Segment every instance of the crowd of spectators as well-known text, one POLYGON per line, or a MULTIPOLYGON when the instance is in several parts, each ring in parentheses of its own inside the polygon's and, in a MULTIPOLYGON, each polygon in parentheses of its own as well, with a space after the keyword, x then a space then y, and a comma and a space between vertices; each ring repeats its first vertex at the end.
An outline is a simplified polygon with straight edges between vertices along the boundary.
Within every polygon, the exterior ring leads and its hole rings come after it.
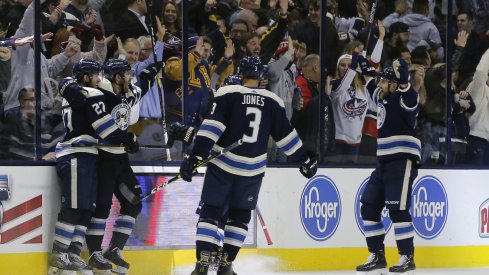
MULTIPOLYGON (((366 88, 367 83, 356 63, 355 55, 364 54, 377 72, 400 57, 410 65, 411 84, 419 92, 421 109, 417 127, 423 148, 422 164, 444 164, 447 160, 447 129, 451 130, 451 159, 453 163, 489 164, 489 107, 487 103, 489 60, 489 0, 453 1, 454 14, 447 14, 447 0, 376 0, 374 23, 369 25, 372 6, 371 0, 329 0, 322 8, 319 0, 195 0, 189 2, 187 36, 183 37, 181 0, 41 0, 41 33, 54 33, 52 40, 43 41, 41 57, 41 86, 34 92, 34 48, 31 44, 15 47, 0 47, 0 90, 1 96, 0 141, 0 159, 34 159, 35 128, 32 116, 33 103, 27 97, 36 92, 40 93, 43 156, 47 160, 53 143, 62 135, 60 100, 56 86, 57 81, 70 75, 73 64, 82 58, 90 58, 102 64, 107 59, 117 57, 127 59, 136 74, 155 59, 166 61, 164 71, 134 112, 139 112, 139 120, 131 129, 141 137, 142 145, 162 142, 163 125, 177 121, 199 126, 217 89, 225 84, 226 78, 238 74, 236 65, 244 55, 259 56, 266 68, 259 86, 267 88, 283 99, 287 115, 309 150, 320 153, 324 163, 374 163, 376 148, 376 109, 366 88), (321 25, 327 29, 321 43, 327 43, 326 52, 320 53, 321 25), (182 54, 188 55, 188 73, 182 74, 182 54), (451 68, 451 86, 447 82, 447 68, 451 68), (457 23, 452 29, 446 29, 448 20, 457 23), (359 73, 347 75, 348 67, 359 73), (447 109, 447 96, 451 98, 451 107, 447 109), (320 68, 321 60, 325 60, 326 68, 320 68), (188 49, 181 48, 184 38, 188 49), (323 90, 319 87, 322 82, 327 83, 323 90), (185 76, 188 85, 181 85, 185 76), (321 82, 321 75, 328 78, 321 82)), ((32 0, 6 0, 0 6, 0 40, 19 39, 34 34, 34 4, 32 0)), ((286 162, 286 156, 271 142, 269 146, 269 162, 286 162)), ((172 160, 181 156, 181 146, 171 151, 172 160)), ((135 160, 155 160, 154 154, 149 158, 142 153, 135 160)))

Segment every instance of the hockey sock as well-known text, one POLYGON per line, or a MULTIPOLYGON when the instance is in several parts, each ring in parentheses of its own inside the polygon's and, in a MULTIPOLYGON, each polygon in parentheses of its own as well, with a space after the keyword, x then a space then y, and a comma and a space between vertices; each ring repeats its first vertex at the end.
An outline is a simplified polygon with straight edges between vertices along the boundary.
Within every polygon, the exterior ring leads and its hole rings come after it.
POLYGON ((381 215, 382 207, 374 205, 368 204, 362 204, 361 209, 361 214, 363 221, 363 225, 362 227, 369 251, 373 253, 384 249, 385 230, 382 222, 381 221, 381 215))
POLYGON ((110 252, 113 248, 117 247, 121 250, 123 249, 126 243, 132 232, 135 222, 135 218, 131 216, 125 215, 120 215, 116 221, 114 226, 112 238, 109 246, 109 250, 110 252))
POLYGON ((67 252, 68 248, 69 247, 75 230, 75 226, 71 224, 60 221, 56 222, 54 238, 53 247, 53 252, 67 252))
POLYGON ((209 219, 204 220, 200 220, 197 225, 196 240, 196 254, 197 260, 200 260, 200 255, 202 251, 217 251, 220 243, 221 239, 219 235, 217 221, 209 219))
POLYGON ((85 234, 87 229, 86 227, 81 225, 77 225, 76 227, 75 225, 75 230, 73 236, 72 241, 68 249, 69 252, 79 255, 81 254, 82 247, 85 240, 85 234))
POLYGON ((92 217, 86 231, 86 240, 88 249, 90 254, 91 254, 96 251, 102 251, 101 247, 105 231, 106 221, 106 219, 103 219, 92 217))
POLYGON ((86 230, 91 218, 92 214, 92 212, 87 210, 80 210, 80 216, 79 221, 75 227, 75 229, 70 247, 68 248, 69 252, 73 253, 77 255, 80 255, 85 239, 86 230))
POLYGON ((414 228, 412 222, 412 218, 408 210, 390 210, 389 213, 392 220, 394 229, 396 242, 399 252, 399 254, 404 255, 409 255, 413 254, 414 250, 414 246, 413 242, 414 238, 414 228))
POLYGON ((248 229, 248 224, 251 218, 251 210, 235 209, 230 209, 229 218, 226 224, 224 232, 224 242, 223 251, 228 252, 228 261, 234 261, 246 237, 248 229))
POLYGON ((234 261, 246 237, 248 228, 247 224, 239 223, 228 219, 228 223, 226 225, 224 235, 224 243, 223 250, 228 253, 228 261, 234 261))

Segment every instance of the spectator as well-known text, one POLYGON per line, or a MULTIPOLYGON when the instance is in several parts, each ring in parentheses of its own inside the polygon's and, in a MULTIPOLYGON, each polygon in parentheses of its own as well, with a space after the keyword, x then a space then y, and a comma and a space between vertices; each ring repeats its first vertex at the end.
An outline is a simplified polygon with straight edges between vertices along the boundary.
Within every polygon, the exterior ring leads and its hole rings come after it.
POLYGON ((489 50, 486 50, 481 59, 475 71, 473 79, 467 88, 467 90, 472 97, 474 102, 477 107, 474 113, 469 116, 470 133, 468 137, 467 152, 467 161, 471 164, 489 164, 489 126, 488 122, 489 114, 489 100, 487 96, 489 93, 489 79, 488 75, 489 69, 489 50))
POLYGON ((489 47, 489 43, 483 40, 481 34, 477 33, 474 29, 474 25, 473 16, 471 12, 467 11, 461 11, 457 16, 457 25, 458 31, 465 31, 468 35, 467 42, 465 48, 464 55, 460 64, 459 73, 459 81, 455 83, 460 86, 464 81, 471 78, 479 62, 481 57, 485 50, 489 47))
MULTIPOLYGON (((7 118, 10 112, 16 112, 19 107, 18 96, 19 91, 24 87, 29 86, 33 87, 35 70, 34 65, 34 50, 29 45, 25 45, 13 50, 11 62, 12 70, 11 70, 13 78, 3 96, 5 115, 7 118)), ((56 79, 69 62, 71 57, 80 51, 79 46, 73 43, 68 42, 64 52, 55 56, 50 59, 45 58, 41 53, 41 78, 44 82, 49 79, 56 79)), ((24 37, 34 34, 34 4, 30 4, 26 11, 23 19, 14 37, 24 37)), ((52 108, 54 103, 53 96, 53 90, 49 90, 49 85, 41 85, 41 110, 48 110, 52 108)))
POLYGON ((296 26, 294 34, 292 35, 294 40, 305 43, 307 47, 307 54, 315 53, 319 55, 319 44, 317 39, 320 35, 320 28, 319 30, 321 20, 320 15, 320 4, 318 0, 311 0, 309 3, 309 13, 307 18, 300 21, 296 26))
MULTIPOLYGON (((416 47, 421 40, 432 41, 440 44, 442 43, 439 31, 433 23, 427 16, 429 15, 429 9, 428 0, 414 0, 412 12, 401 17, 396 13, 390 15, 383 20, 384 25, 388 27, 395 22, 399 21, 404 23, 408 25, 410 32, 409 41, 407 45, 408 49, 411 51, 416 47)), ((443 47, 438 48, 438 55, 442 60, 443 56, 443 47)))
POLYGON ((119 58, 127 60, 131 66, 132 68, 139 60, 140 53, 141 49, 141 46, 138 40, 134 38, 128 38, 122 43, 122 48, 118 47, 119 54, 119 58))
MULTIPOLYGON (((19 90, 18 97, 20 107, 16 113, 9 117, 8 121, 8 130, 10 134, 9 150, 10 154, 10 158, 17 160, 34 160, 36 151, 35 146, 36 137, 35 130, 36 125, 35 118, 35 90, 30 87, 26 87, 19 90)), ((64 135, 64 129, 62 124, 56 125, 52 125, 51 117, 46 115, 43 112, 41 119, 41 129, 42 159, 47 160, 54 160, 55 158, 54 150, 57 142, 61 141, 64 135)))
MULTIPOLYGON (((400 57, 398 55, 401 48, 405 48, 409 40, 410 33, 409 26, 402 22, 395 22, 389 26, 389 30, 387 38, 384 44, 384 48, 382 53, 381 64, 392 64, 392 61, 400 57)), ((408 64, 411 62, 409 60, 408 64)))
POLYGON ((127 9, 118 19, 115 24, 113 32, 124 42, 128 38, 137 38, 143 35, 149 35, 150 31, 148 27, 149 19, 150 18, 146 18, 147 10, 147 6, 145 0, 129 0, 128 3, 127 9))
POLYGON ((294 109, 291 123, 297 131, 307 151, 319 152, 319 127, 324 127, 325 137, 325 147, 323 153, 330 156, 334 143, 334 122, 330 96, 325 93, 320 96, 319 90, 320 72, 320 57, 316 54, 310 54, 305 57, 301 63, 301 72, 296 78, 296 86, 301 89, 301 94, 300 109, 294 109), (325 125, 320 126, 320 105, 322 99, 325 107, 324 114, 324 121, 325 125))
MULTIPOLYGON (((270 90, 283 100, 286 117, 290 121, 292 117, 292 113, 294 92, 298 92, 296 89, 294 74, 293 69, 295 69, 293 65, 295 60, 295 53, 293 41, 289 35, 287 41, 283 41, 275 53, 274 56, 268 65, 268 75, 270 90)), ((270 161, 285 162, 287 161, 286 155, 281 151, 280 152, 274 142, 268 155, 270 161)), ((300 108, 300 103, 298 99, 294 104, 296 108, 300 108)))
POLYGON ((351 162, 356 163, 358 160, 359 148, 361 140, 363 126, 368 107, 368 97, 363 83, 352 68, 356 68, 358 64, 358 53, 353 53, 353 55, 345 54, 338 58, 336 79, 333 80, 331 98, 335 122, 335 153, 339 162, 351 162))
POLYGON ((181 30, 182 32, 181 19, 182 19, 179 7, 171 1, 167 1, 163 6, 162 14, 160 18, 162 24, 166 27, 165 43, 172 36, 176 36, 181 39, 182 37, 181 30))
POLYGON ((476 107, 471 96, 467 91, 464 90, 454 94, 452 104, 452 131, 451 146, 452 150, 451 159, 451 163, 455 164, 459 164, 466 163, 466 150, 467 138, 469 134, 470 130, 469 122, 467 116, 472 114, 476 111, 476 107))

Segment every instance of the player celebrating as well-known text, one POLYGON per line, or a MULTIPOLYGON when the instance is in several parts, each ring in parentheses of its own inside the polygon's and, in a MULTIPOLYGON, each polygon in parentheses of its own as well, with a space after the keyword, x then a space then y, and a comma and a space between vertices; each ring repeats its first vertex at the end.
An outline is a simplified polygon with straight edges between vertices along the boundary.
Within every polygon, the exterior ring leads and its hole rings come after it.
MULTIPOLYGON (((110 147, 111 142, 103 139, 102 143, 108 143, 107 147, 101 146, 99 151, 98 179, 100 183, 97 190, 96 207, 89 225, 86 236, 87 244, 90 253, 100 252, 105 229, 106 221, 110 212, 113 193, 117 197, 121 205, 120 214, 115 223, 111 240, 108 248, 103 256, 117 267, 113 271, 118 274, 125 274, 130 265, 122 258, 121 252, 131 234, 137 216, 142 208, 142 204, 133 205, 125 197, 141 196, 141 190, 129 162, 128 153, 134 153, 140 148, 133 133, 127 133, 132 137, 126 148, 110 147), (125 195, 122 195, 120 189, 124 189, 125 195), (120 188, 121 184, 125 186, 120 188)), ((103 73, 109 82, 105 85, 99 85, 99 89, 103 92, 107 100, 107 108, 119 129, 126 132, 130 123, 131 107, 137 104, 152 85, 157 73, 162 67, 162 61, 151 64, 140 73, 140 80, 135 85, 131 84, 132 74, 131 68, 127 60, 117 59, 109 59, 104 65, 103 73)), ((93 264, 98 266, 100 271, 109 274, 112 266, 101 262, 93 264)))
MULTIPOLYGON (((96 146, 98 137, 119 144, 125 140, 126 134, 117 128, 110 114, 106 113, 103 93, 96 89, 98 83, 101 66, 92 60, 82 59, 75 64, 73 71, 75 79, 69 78, 62 81, 60 87, 60 93, 63 97, 63 120, 66 131, 65 139, 56 146, 57 172, 61 179, 61 207, 56 224, 52 253, 49 259, 49 267, 48 274, 72 274, 87 269, 85 262, 80 258, 81 246, 85 231, 91 217, 95 200, 95 193, 97 186, 97 170, 98 152, 96 146)), ((101 254, 92 254, 90 260, 101 256, 101 254)))
POLYGON ((185 156, 180 168, 180 176, 186 181, 191 181, 195 169, 199 162, 208 157, 210 150, 219 150, 241 139, 244 143, 226 154, 211 161, 208 165, 201 196, 202 205, 196 235, 196 250, 197 262, 192 275, 206 275, 213 258, 218 260, 218 275, 233 275, 232 263, 235 259, 246 237, 252 209, 255 209, 262 180, 266 167, 268 137, 272 136, 280 148, 293 159, 301 161, 300 172, 309 179, 317 172, 317 161, 308 157, 300 139, 286 117, 283 101, 273 93, 265 89, 257 88, 263 68, 259 57, 246 56, 240 61, 239 68, 243 81, 243 85, 230 85, 220 88, 217 92, 209 117, 204 120, 196 136, 192 152, 185 156), (224 244, 221 252, 217 253, 220 241, 218 230, 220 220, 227 211, 228 218, 224 228, 224 244))
MULTIPOLYGON (((415 135, 415 123, 419 111, 418 94, 410 85, 408 66, 404 60, 398 59, 393 62, 393 66, 385 68, 382 72, 376 88, 372 85, 367 85, 371 90, 376 89, 373 93, 378 109, 378 140, 377 153, 378 165, 372 173, 361 198, 361 214, 363 221, 363 227, 370 256, 365 264, 357 266, 357 274, 387 274, 386 269, 387 265, 384 250, 385 230, 381 221, 381 213, 384 206, 389 210, 389 215, 392 220, 400 259, 397 264, 389 268, 389 272, 396 274, 406 274, 415 270, 414 255, 414 228, 412 224, 412 218, 409 212, 413 182, 418 173, 418 166, 421 154, 421 142, 415 135)), ((360 66, 369 66, 365 59, 360 66)), ((372 77, 368 77, 367 81, 373 81, 372 77)))

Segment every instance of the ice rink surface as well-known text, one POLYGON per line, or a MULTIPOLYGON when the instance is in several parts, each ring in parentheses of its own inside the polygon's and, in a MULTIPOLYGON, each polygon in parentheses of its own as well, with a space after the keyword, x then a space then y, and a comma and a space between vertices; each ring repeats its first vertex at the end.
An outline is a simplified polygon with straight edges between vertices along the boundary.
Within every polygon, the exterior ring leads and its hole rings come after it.
MULTIPOLYGON (((276 263, 274 258, 253 256, 246 255, 236 260, 234 266, 234 271, 239 275, 318 275, 345 275, 349 274, 354 275, 357 273, 353 270, 349 271, 322 271, 300 272, 297 271, 293 272, 283 272, 273 271, 273 267, 276 263)), ((489 267, 484 268, 464 268, 442 269, 417 269, 415 273, 417 275, 489 275, 489 267)), ((185 266, 175 270, 174 275, 190 275, 193 269, 193 266, 185 266)), ((209 272, 208 275, 214 275, 216 272, 209 272)))

